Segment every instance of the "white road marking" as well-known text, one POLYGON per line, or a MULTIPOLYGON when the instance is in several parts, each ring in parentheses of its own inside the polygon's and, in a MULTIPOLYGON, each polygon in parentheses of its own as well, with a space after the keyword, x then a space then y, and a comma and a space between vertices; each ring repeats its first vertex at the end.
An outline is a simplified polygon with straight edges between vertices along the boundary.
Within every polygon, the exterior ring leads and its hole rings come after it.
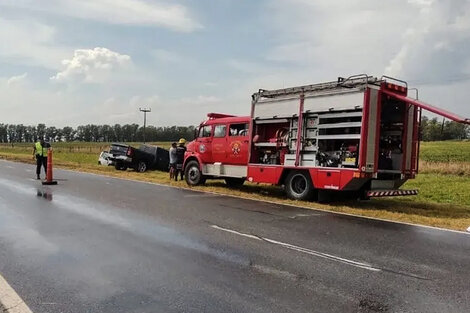
POLYGON ((0 274, 0 308, 3 309, 3 312, 10 313, 33 313, 20 297, 2 276, 0 274))
POLYGON ((252 235, 239 232, 225 228, 217 226, 218 225, 211 225, 212 228, 217 229, 231 233, 242 236, 247 237, 253 239, 260 240, 261 242, 262 238, 252 235))
POLYGON ((285 248, 289 249, 303 253, 338 262, 353 266, 371 271, 378 272, 382 270, 373 266, 369 264, 348 259, 325 253, 294 245, 282 242, 264 237, 248 234, 225 228, 215 225, 211 225, 212 228, 220 230, 245 237, 262 241, 265 241, 269 243, 279 245, 285 248))

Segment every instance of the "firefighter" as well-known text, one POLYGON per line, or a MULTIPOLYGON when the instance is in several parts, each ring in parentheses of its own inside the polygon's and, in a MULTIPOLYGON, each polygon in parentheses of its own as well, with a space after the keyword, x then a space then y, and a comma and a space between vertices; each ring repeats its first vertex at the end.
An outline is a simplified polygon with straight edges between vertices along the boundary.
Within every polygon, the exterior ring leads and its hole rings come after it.
POLYGON ((178 145, 176 149, 176 159, 177 157, 176 164, 176 170, 174 176, 176 182, 178 179, 178 175, 179 173, 182 181, 183 179, 183 169, 184 155, 186 151, 186 147, 185 146, 186 141, 183 137, 178 141, 178 145))
POLYGON ((39 181, 40 177, 41 167, 42 165, 44 168, 45 176, 47 173, 47 152, 48 146, 44 140, 45 139, 40 139, 39 141, 35 143, 33 151, 33 160, 35 157, 36 161, 36 170, 37 178, 39 181))

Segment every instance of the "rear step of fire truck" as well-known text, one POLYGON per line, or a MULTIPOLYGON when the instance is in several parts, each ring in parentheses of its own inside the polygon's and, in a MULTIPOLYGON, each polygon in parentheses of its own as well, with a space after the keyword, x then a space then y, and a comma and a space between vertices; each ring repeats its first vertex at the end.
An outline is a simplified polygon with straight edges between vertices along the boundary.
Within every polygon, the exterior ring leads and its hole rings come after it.
POLYGON ((367 197, 382 197, 401 196, 407 196, 416 195, 418 194, 418 190, 400 190, 395 189, 393 190, 371 190, 366 192, 367 197))

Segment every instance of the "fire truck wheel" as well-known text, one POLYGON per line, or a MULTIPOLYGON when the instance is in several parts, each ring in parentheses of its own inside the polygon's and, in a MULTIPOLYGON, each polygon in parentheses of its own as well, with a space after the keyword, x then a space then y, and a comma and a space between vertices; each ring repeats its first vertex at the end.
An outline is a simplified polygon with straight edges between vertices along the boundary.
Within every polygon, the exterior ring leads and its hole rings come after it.
POLYGON ((205 182, 205 177, 203 176, 199 166, 199 162, 192 160, 194 161, 189 161, 185 168, 184 174, 185 178, 186 181, 188 185, 194 186, 202 184, 205 182))
POLYGON ((241 187, 244 183, 245 179, 243 178, 225 178, 225 180, 226 184, 230 187, 236 187, 234 188, 241 187))
POLYGON ((315 193, 315 190, 308 172, 296 171, 292 171, 287 175, 285 182, 285 189, 288 195, 291 199, 300 200, 308 200, 312 199, 315 193))

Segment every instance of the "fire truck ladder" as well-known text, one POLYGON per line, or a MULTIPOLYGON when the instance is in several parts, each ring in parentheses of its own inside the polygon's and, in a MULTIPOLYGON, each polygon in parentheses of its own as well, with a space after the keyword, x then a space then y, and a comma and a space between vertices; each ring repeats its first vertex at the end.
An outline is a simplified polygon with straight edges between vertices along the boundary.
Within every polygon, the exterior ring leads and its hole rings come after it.
POLYGON ((370 76, 366 74, 360 74, 358 75, 354 75, 347 78, 339 77, 337 81, 326 82, 302 86, 294 87, 272 90, 267 90, 261 89, 256 93, 253 94, 252 97, 255 102, 260 98, 264 97, 267 98, 274 98, 280 96, 308 93, 312 92, 345 88, 355 88, 368 85, 366 84, 376 84, 382 81, 376 77, 370 76))

